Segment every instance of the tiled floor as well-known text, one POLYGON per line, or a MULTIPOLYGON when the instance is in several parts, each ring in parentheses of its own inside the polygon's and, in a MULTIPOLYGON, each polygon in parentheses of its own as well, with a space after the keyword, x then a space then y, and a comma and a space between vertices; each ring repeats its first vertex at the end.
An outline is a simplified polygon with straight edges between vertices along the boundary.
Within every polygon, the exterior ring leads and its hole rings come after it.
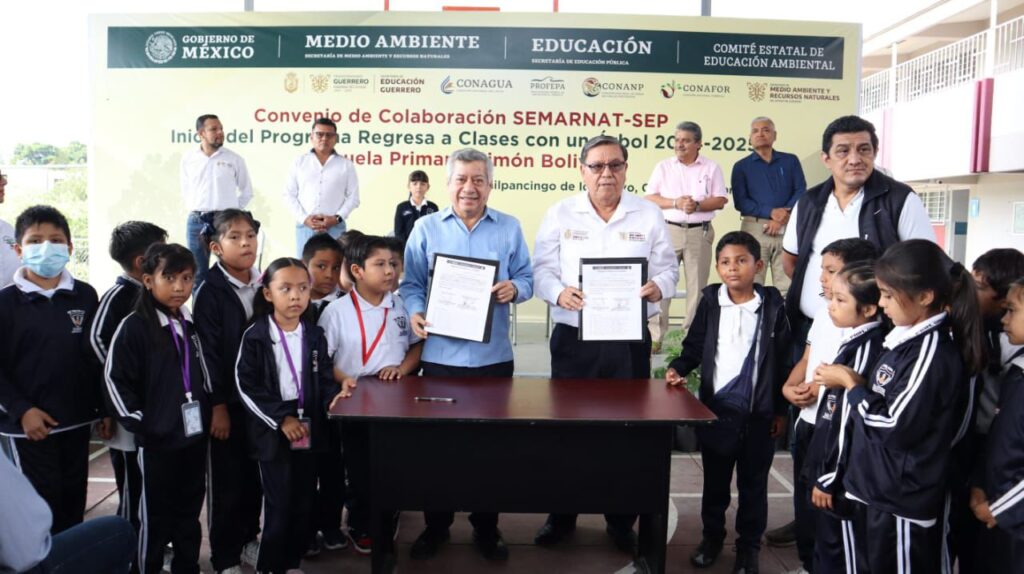
MULTIPOLYGON (((510 548, 510 560, 506 563, 488 563, 476 553, 471 543, 471 530, 464 515, 457 515, 451 541, 432 561, 418 562, 408 559, 408 549, 423 527, 422 514, 407 511, 402 517, 398 538, 399 570, 403 573, 423 574, 476 573, 530 574, 537 573, 633 573, 629 557, 616 551, 605 534, 603 517, 590 515, 580 517, 576 532, 561 545, 550 549, 532 545, 533 534, 544 522, 544 515, 502 515, 499 525, 510 548)), ((693 569, 687 558, 700 540, 700 498, 702 479, 699 455, 674 453, 670 486, 670 534, 667 559, 669 573, 699 572, 716 573, 730 572, 733 560, 730 534, 726 548, 717 564, 708 570, 693 569)), ((549 376, 550 358, 542 325, 521 325, 515 350, 517 375, 525 376, 549 376)), ((776 457, 769 484, 769 529, 792 520, 791 484, 792 464, 788 454, 780 453, 776 457)), ((91 464, 88 504, 88 516, 112 514, 116 511, 117 497, 108 456, 98 450, 91 464)), ((349 549, 325 553, 302 563, 306 574, 369 572, 370 559, 349 549)), ((777 549, 765 547, 760 555, 761 570, 766 574, 776 574, 798 567, 795 548, 777 549)), ((204 515, 204 543, 201 560, 202 572, 211 572, 208 560, 209 550, 206 544, 204 515)), ((731 527, 734 519, 734 506, 728 511, 727 522, 731 527)), ((664 363, 664 356, 654 356, 655 367, 664 363)))
MULTIPOLYGON (((510 560, 503 564, 488 563, 477 554, 471 544, 471 530, 464 515, 457 516, 452 531, 452 541, 432 561, 416 562, 407 558, 409 547, 424 525, 420 513, 405 512, 402 517, 398 540, 400 572, 422 574, 497 572, 508 574, 548 572, 557 573, 632 573, 628 557, 616 551, 605 534, 603 517, 590 515, 581 516, 577 531, 560 546, 551 549, 535 547, 532 543, 534 533, 544 520, 544 515, 501 515, 500 525, 510 549, 510 560)), ((699 541, 701 474, 699 455, 675 453, 672 462, 670 522, 669 526, 671 534, 667 553, 669 573, 700 572, 717 573, 730 572, 733 556, 730 544, 714 568, 699 571, 689 565, 688 556, 699 541)), ((91 462, 87 518, 116 512, 117 500, 109 460, 104 451, 98 451, 98 456, 91 462)), ((782 524, 792 518, 790 491, 791 459, 781 452, 776 458, 769 484, 769 528, 782 524)), ((349 549, 325 553, 302 563, 306 574, 369 572, 370 560, 349 549)), ((761 555, 762 573, 775 574, 797 567, 795 548, 777 549, 765 547, 761 555)), ((203 572, 210 572, 205 537, 202 558, 203 572)), ((728 520, 732 525, 734 507, 729 509, 728 520)))

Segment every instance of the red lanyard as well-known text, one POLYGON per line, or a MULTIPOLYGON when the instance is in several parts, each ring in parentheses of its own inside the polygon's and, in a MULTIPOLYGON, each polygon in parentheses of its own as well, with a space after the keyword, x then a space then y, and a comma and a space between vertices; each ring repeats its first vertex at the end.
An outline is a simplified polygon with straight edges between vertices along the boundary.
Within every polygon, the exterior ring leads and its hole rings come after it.
POLYGON ((383 320, 374 340, 367 350, 366 333, 360 307, 354 289, 352 290, 351 297, 359 324, 361 334, 362 352, 362 363, 364 367, 369 360, 377 346, 386 328, 389 309, 385 308, 383 320))

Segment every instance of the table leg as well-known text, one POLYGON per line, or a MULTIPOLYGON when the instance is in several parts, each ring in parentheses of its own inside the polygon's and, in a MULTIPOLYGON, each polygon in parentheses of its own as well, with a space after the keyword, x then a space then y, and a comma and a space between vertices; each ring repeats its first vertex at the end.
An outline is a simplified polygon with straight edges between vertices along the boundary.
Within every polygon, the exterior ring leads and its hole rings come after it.
POLYGON ((638 545, 638 555, 636 561, 637 572, 655 574, 664 574, 666 565, 667 512, 658 514, 652 514, 640 515, 639 520, 638 545))

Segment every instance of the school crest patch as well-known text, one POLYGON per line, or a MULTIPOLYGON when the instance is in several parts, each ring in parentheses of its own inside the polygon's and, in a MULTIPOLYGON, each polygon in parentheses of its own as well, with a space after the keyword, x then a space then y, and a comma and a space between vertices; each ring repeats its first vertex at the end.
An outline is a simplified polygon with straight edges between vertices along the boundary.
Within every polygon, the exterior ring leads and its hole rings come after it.
POLYGON ((85 310, 70 310, 66 312, 71 320, 72 326, 71 334, 75 334, 83 332, 83 326, 85 314, 85 310))
POLYGON ((822 416, 823 420, 827 420, 831 421, 833 417, 836 406, 836 396, 830 393, 827 397, 826 407, 825 411, 822 416))
POLYGON ((885 386, 893 380, 895 373, 893 368, 887 364, 882 364, 876 371, 876 379, 871 390, 884 396, 885 394, 885 386))

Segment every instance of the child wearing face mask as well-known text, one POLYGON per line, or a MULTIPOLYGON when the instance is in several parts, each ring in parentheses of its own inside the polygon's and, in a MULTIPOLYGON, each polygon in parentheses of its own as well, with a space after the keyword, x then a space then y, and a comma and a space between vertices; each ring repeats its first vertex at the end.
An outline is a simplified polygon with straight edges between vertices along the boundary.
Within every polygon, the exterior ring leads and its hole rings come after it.
POLYGON ((96 291, 89 285, 74 278, 65 268, 73 249, 67 219, 56 209, 49 206, 33 206, 21 213, 15 222, 16 250, 23 264, 13 275, 13 284, 0 291, 0 432, 11 459, 49 506, 53 515, 51 533, 56 534, 83 521, 86 499, 90 428, 96 422, 101 438, 110 439, 112 423, 108 417, 101 420, 101 371, 89 355, 84 326, 99 304, 96 291))

